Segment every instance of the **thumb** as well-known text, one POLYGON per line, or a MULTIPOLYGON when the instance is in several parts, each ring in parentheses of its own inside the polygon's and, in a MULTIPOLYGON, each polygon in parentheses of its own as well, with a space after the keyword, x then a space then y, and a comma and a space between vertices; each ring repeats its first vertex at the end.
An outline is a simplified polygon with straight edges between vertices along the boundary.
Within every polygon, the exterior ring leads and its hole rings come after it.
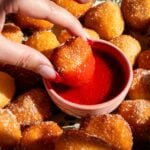
POLYGON ((7 64, 9 64, 19 66, 25 68, 29 70, 31 70, 39 74, 43 77, 49 79, 54 79, 56 78, 56 74, 54 69, 51 63, 50 62, 44 55, 37 51, 32 48, 29 47, 25 45, 16 43, 11 41, 7 39, 1 35, 0 36, 0 62, 7 64))

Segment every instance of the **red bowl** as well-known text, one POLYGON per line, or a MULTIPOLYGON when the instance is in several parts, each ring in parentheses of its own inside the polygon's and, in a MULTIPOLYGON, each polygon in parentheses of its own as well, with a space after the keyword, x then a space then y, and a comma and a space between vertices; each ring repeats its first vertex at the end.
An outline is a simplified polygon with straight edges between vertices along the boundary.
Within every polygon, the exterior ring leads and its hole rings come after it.
MULTIPOLYGON (((95 49, 101 52, 105 52, 106 55, 110 56, 116 60, 119 64, 120 65, 123 72, 124 80, 121 90, 118 94, 104 102, 92 105, 79 104, 68 101, 70 100, 65 99, 58 94, 51 84, 51 82, 45 79, 43 79, 44 84, 47 91, 49 95, 53 101, 61 110, 70 115, 78 117, 83 117, 87 115, 100 114, 104 114, 109 113, 115 110, 118 106, 125 98, 127 94, 131 84, 133 78, 133 74, 132 67, 130 63, 126 57, 121 51, 119 48, 112 44, 104 40, 90 40, 92 39, 88 40, 88 41, 92 48, 93 49, 95 49)), ((113 80, 117 82, 117 79, 113 79, 113 80)))

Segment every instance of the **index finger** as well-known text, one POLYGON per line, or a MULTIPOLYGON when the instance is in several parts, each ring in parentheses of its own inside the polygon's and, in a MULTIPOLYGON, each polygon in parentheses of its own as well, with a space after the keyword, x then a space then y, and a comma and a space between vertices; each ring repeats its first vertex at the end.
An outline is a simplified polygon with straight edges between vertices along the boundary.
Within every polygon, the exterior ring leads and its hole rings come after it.
MULTIPOLYGON (((27 1, 21 0, 16 0, 9 2, 9 5, 5 6, 8 8, 6 9, 7 13, 13 12, 14 13, 19 12, 34 18, 43 19, 53 22, 53 23, 61 26, 68 29, 69 30, 75 35, 77 36, 81 36, 82 38, 86 40, 86 35, 81 24, 73 15, 63 8, 57 5, 53 2, 49 0, 25 0, 27 1)), ((6 4, 6 1, 5 2, 6 4)))

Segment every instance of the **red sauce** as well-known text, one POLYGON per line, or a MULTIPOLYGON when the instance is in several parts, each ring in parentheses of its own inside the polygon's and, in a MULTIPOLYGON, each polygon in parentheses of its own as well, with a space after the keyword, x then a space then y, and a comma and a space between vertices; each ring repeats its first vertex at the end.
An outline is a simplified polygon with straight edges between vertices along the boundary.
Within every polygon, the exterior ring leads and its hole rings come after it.
POLYGON ((69 87, 62 85, 53 85, 53 87, 59 95, 68 100, 69 101, 80 104, 84 104, 88 105, 102 103, 100 102, 106 101, 111 98, 117 95, 121 90, 123 83, 123 74, 120 66, 118 62, 110 56, 107 56, 103 53, 96 53, 94 54, 95 58, 95 72, 93 78, 89 83, 84 85, 85 86, 77 87, 69 87))

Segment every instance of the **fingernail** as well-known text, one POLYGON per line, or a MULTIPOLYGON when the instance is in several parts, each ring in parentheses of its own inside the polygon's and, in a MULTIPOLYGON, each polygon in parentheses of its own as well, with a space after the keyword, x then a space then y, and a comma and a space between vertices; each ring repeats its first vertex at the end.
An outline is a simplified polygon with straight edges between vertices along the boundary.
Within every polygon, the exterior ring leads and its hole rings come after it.
POLYGON ((90 46, 92 46, 94 42, 90 39, 87 39, 87 43, 88 42, 90 46))
POLYGON ((55 79, 56 78, 56 74, 55 70, 51 67, 46 65, 40 65, 38 71, 41 76, 47 79, 55 79))
POLYGON ((62 82, 62 79, 60 75, 56 72, 56 75, 55 82, 58 83, 62 82))

